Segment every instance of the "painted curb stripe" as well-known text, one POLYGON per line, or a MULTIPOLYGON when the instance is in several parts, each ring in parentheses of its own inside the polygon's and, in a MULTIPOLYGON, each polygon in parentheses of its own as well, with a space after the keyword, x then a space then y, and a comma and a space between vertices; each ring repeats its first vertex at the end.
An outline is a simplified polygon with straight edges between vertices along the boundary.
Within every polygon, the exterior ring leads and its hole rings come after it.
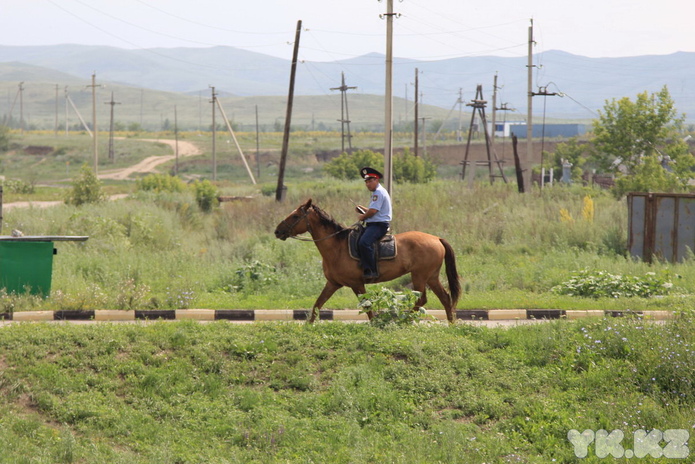
POLYGON ((113 310, 99 310, 95 312, 95 321, 135 321, 135 311, 113 310))
MULTIPOLYGON (((301 321, 308 320, 310 316, 311 310, 293 310, 293 320, 297 321, 301 321)), ((334 320, 334 314, 333 310, 320 310, 319 315, 319 320, 334 320)))
POLYGON ((526 310, 527 319, 557 319, 561 318, 566 317, 566 312, 563 310, 552 310, 554 309, 546 310, 536 309, 534 310, 526 310))
POLYGON ((598 318, 605 317, 604 311, 600 310, 567 310, 566 313, 567 318, 571 320, 576 320, 576 319, 592 317, 598 318))
POLYGON ((175 310, 175 320, 181 320, 185 319, 190 320, 205 320, 210 321, 215 320, 215 311, 207 309, 192 309, 188 310, 175 310))
POLYGON ((252 310, 215 310, 215 320, 245 321, 255 321, 254 311, 252 310))
MULTIPOLYGON (((144 320, 203 320, 210 321, 217 320, 240 321, 306 321, 310 314, 310 310, 226 310, 192 309, 190 310, 137 310, 133 311, 115 310, 73 310, 0 312, 0 320, 13 321, 66 321, 70 320, 81 321, 121 321, 144 320)), ((551 319, 562 319, 575 320, 585 318, 611 318, 634 317, 649 320, 671 320, 677 317, 676 313, 666 310, 642 311, 598 310, 520 309, 498 309, 496 310, 456 310, 456 318, 463 321, 486 320, 551 319)), ((320 310, 319 320, 330 321, 359 321, 368 320, 367 314, 360 314, 360 310, 320 310)), ((429 314, 440 320, 446 320, 445 310, 429 310, 429 314)))
POLYGON ((171 320, 176 320, 176 310, 135 310, 135 320, 154 320, 158 319, 171 320))
POLYGON ((493 310, 488 312, 488 320, 506 320, 527 319, 527 311, 518 309, 500 309, 498 310, 493 310))
POLYGON ((55 320, 54 315, 52 311, 27 311, 25 312, 19 312, 13 313, 12 320, 17 321, 48 321, 55 320))
POLYGON ((489 320, 488 313, 490 312, 487 310, 457 310, 456 313, 457 319, 464 320, 489 320))
POLYGON ((59 310, 54 312, 54 320, 79 320, 83 321, 88 320, 93 320, 95 317, 95 310, 59 310))

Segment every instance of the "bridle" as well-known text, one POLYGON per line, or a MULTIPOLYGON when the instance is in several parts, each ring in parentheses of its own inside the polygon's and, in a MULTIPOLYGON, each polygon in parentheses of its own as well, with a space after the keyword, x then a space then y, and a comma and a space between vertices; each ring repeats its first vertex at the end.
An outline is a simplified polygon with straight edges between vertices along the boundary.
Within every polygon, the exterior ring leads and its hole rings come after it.
MULTIPOLYGON (((346 230, 354 229, 358 225, 357 223, 349 228, 344 228, 335 232, 334 233, 319 239, 311 239, 294 235, 290 235, 289 238, 290 238, 302 241, 315 242, 319 242, 333 237, 337 235, 346 230)), ((300 209, 305 213, 294 221, 291 226, 287 227, 287 231, 291 233, 296 225, 302 220, 306 220, 307 230, 311 235, 312 233, 311 225, 308 218, 309 210, 302 208, 300 209)), ((281 224, 286 225, 286 221, 282 219, 281 224)))

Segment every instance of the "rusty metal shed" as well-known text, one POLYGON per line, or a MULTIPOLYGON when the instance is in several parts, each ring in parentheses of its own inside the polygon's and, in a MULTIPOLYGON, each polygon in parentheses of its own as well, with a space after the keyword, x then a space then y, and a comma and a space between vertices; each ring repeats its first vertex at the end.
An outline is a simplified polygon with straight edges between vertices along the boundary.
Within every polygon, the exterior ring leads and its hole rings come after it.
POLYGON ((630 193, 627 198, 628 204, 628 250, 632 256, 641 258, 646 262, 651 262, 654 258, 666 260, 672 262, 680 262, 690 253, 695 252, 695 195, 691 194, 657 193, 630 193))

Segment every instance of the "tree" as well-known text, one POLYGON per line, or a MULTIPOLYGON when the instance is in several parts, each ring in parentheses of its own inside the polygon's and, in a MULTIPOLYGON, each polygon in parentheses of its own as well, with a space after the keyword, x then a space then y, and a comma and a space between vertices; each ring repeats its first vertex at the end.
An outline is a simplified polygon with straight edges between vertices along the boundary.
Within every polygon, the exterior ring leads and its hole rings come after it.
POLYGON ((571 177, 573 181, 577 181, 581 180, 583 172, 583 166, 586 161, 585 153, 586 149, 585 145, 579 143, 577 137, 572 137, 567 142, 559 143, 556 147, 554 153, 549 155, 548 164, 550 168, 554 170, 554 179, 560 179, 563 172, 563 160, 568 162, 572 165, 571 172, 571 177))
MULTIPOLYGON (((351 155, 344 153, 324 165, 324 171, 330 175, 339 179, 350 180, 357 178, 362 167, 369 166, 383 172, 384 158, 382 154, 367 150, 358 150, 351 155)), ((407 147, 402 154, 394 156, 393 177, 396 182, 427 183, 436 176, 436 167, 430 160, 420 157, 415 157, 407 147)))
POLYGON ((642 191, 682 190, 695 175, 692 170, 694 160, 681 136, 685 116, 678 114, 667 87, 665 85, 660 92, 648 95, 646 91, 638 95, 634 102, 627 97, 609 102, 604 107, 604 112, 599 112, 599 119, 594 121, 593 160, 603 170, 616 173, 619 178, 626 178, 619 182, 618 196, 637 187, 642 191), (661 167, 661 171, 655 172, 657 166, 661 167))
POLYGON ((634 102, 627 97, 606 103, 603 112, 599 112, 599 119, 594 121, 593 160, 604 171, 634 175, 638 166, 642 164, 644 157, 657 156, 660 162, 670 157, 670 164, 674 173, 691 177, 690 168, 693 161, 687 146, 680 135, 685 119, 685 115, 678 115, 673 101, 665 85, 658 93, 648 95, 646 91, 638 95, 634 102))
POLYGON ((101 183, 90 167, 85 163, 81 168, 77 177, 73 180, 71 189, 67 192, 65 202, 68 204, 78 206, 88 203, 98 203, 106 200, 106 195, 102 190, 101 183))

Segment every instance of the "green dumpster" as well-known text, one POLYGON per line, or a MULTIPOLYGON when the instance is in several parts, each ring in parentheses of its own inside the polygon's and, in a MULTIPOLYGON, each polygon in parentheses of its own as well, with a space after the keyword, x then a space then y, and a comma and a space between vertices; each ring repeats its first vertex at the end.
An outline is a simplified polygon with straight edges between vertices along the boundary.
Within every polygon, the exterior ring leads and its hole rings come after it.
POLYGON ((42 236, 14 237, 0 236, 0 288, 4 288, 8 294, 13 293, 19 294, 28 293, 49 297, 51 288, 53 259, 55 252, 53 241, 84 241, 89 237, 77 236, 42 236))
POLYGON ((28 290, 32 294, 50 295, 54 247, 52 242, 8 241, 0 241, 0 286, 6 289, 7 293, 24 293, 28 290))

